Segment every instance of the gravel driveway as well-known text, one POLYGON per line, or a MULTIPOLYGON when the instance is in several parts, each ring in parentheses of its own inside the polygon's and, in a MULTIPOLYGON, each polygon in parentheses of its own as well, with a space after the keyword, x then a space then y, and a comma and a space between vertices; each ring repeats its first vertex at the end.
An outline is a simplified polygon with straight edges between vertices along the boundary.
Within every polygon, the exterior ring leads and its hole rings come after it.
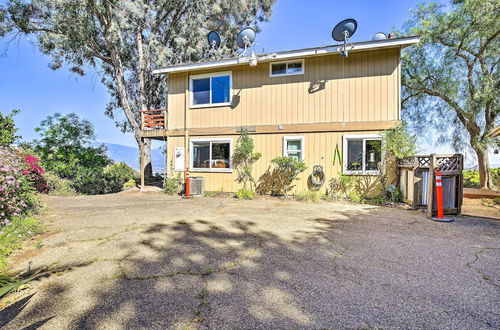
POLYGON ((211 328, 215 329, 240 328, 448 328, 481 329, 500 328, 500 242, 499 238, 500 220, 461 218, 450 224, 429 221, 420 213, 401 209, 325 202, 310 204, 272 199, 241 201, 230 198, 199 198, 188 200, 157 194, 121 193, 113 195, 82 197, 51 197, 46 199, 49 210, 44 216, 48 229, 40 244, 31 246, 14 256, 14 270, 49 268, 50 274, 31 283, 29 288, 9 298, 19 300, 0 312, 0 328, 17 329, 30 326, 50 329, 71 328, 211 328))

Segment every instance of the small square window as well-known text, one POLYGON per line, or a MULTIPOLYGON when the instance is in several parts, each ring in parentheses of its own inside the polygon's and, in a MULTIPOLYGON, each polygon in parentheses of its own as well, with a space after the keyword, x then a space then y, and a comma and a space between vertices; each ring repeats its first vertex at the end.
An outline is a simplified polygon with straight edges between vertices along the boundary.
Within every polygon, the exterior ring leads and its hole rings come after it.
POLYGON ((298 160, 302 160, 304 159, 303 148, 303 137, 295 137, 291 136, 293 137, 284 137, 284 156, 286 157, 290 157, 294 158, 298 160))
POLYGON ((292 75, 303 74, 304 72, 304 61, 302 60, 297 60, 299 61, 285 62, 275 63, 271 63, 270 68, 270 75, 271 77, 280 76, 292 75))

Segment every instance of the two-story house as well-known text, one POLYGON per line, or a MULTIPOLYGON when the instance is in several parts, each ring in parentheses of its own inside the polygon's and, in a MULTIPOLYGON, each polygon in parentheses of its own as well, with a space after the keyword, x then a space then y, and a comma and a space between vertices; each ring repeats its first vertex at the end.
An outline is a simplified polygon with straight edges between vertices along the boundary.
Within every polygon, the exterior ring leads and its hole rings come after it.
POLYGON ((308 177, 315 165, 321 165, 327 180, 342 173, 360 176, 373 176, 377 174, 377 164, 381 159, 380 145, 381 141, 380 133, 394 126, 401 118, 401 74, 400 55, 401 49, 419 42, 419 37, 403 37, 382 40, 352 43, 348 57, 340 57, 341 45, 280 52, 256 56, 257 64, 251 62, 249 57, 239 57, 199 63, 177 65, 159 69, 155 73, 168 75, 168 111, 145 114, 142 138, 166 139, 168 146, 168 162, 176 172, 184 172, 187 167, 193 176, 205 177, 205 190, 237 191, 241 186, 235 182, 236 175, 231 164, 231 157, 241 131, 245 129, 254 138, 256 150, 263 155, 254 165, 254 177, 258 179, 268 168, 272 159, 278 156, 291 156, 304 160, 309 169, 300 176, 295 191, 308 189, 308 177))

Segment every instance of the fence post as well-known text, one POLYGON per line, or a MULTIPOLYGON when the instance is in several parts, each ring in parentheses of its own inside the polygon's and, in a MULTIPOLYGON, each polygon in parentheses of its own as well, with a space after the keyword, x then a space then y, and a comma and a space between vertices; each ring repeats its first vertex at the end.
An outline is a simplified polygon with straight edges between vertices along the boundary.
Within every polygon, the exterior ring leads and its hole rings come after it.
POLYGON ((434 176, 435 158, 435 154, 431 154, 430 157, 429 162, 428 185, 428 198, 427 203, 428 201, 427 210, 427 216, 432 217, 434 201, 433 199, 434 189, 434 176))
POLYGON ((457 206, 457 214, 461 214, 462 207, 463 201, 463 155, 459 153, 459 164, 458 169, 460 173, 457 177, 458 181, 457 206))
POLYGON ((413 159, 414 163, 413 164, 412 174, 413 180, 413 201, 412 206, 413 210, 417 210, 418 206, 418 195, 419 191, 418 187, 418 183, 421 178, 417 178, 416 173, 418 169, 419 164, 419 160, 417 156, 416 155, 413 159))

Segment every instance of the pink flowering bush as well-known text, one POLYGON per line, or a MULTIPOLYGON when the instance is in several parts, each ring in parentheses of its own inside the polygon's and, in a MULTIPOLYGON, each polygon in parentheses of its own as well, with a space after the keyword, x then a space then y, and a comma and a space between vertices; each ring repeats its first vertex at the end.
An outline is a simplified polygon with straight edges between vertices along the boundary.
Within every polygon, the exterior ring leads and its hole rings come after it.
POLYGON ((6 147, 0 147, 0 227, 11 224, 12 218, 28 213, 31 210, 36 206, 37 200, 33 182, 33 175, 38 172, 43 173, 43 170, 34 159, 30 158, 30 163, 18 152, 6 147))
POLYGON ((45 172, 43 168, 39 165, 40 159, 32 155, 25 155, 24 158, 25 162, 28 166, 28 168, 23 169, 23 174, 27 175, 34 184, 35 189, 39 192, 46 193, 48 188, 47 182, 43 175, 45 172))

